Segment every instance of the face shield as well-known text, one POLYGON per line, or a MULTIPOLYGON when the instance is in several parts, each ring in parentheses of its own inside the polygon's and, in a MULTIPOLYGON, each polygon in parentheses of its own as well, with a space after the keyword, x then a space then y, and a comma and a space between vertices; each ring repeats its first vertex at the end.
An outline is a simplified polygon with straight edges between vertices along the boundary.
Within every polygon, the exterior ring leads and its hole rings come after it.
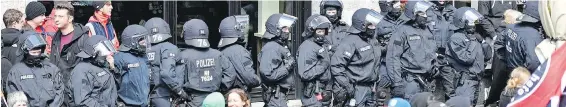
POLYGON ((325 18, 322 16, 318 17, 317 17, 311 20, 313 21, 310 21, 309 26, 312 29, 316 30, 318 28, 330 28, 332 26, 330 21, 326 18, 325 18))
POLYGON ((113 53, 117 51, 113 48, 113 44, 109 41, 107 40, 103 40, 105 41, 102 41, 94 45, 93 46, 94 49, 98 56, 107 56, 112 54, 113 53))
POLYGON ((249 16, 247 15, 238 15, 234 16, 236 20, 237 24, 235 27, 237 29, 244 35, 242 36, 247 36, 248 33, 250 28, 249 26, 250 24, 249 20, 249 16))
POLYGON ((420 1, 416 3, 414 7, 414 10, 413 11, 415 15, 424 16, 422 17, 427 17, 426 12, 430 7, 432 7, 433 4, 429 2, 421 1, 420 1))
POLYGON ((46 46, 46 42, 45 41, 40 35, 34 34, 33 35, 29 35, 26 39, 23 47, 25 51, 26 50, 29 51, 35 48, 44 48, 46 46))
POLYGON ((371 29, 375 29, 377 25, 381 20, 382 22, 383 16, 378 13, 374 11, 370 11, 366 16, 365 19, 365 23, 367 28, 371 29), (370 25, 372 26, 369 26, 370 25))
POLYGON ((283 14, 279 19, 278 24, 278 28, 281 30, 281 34, 284 34, 280 36, 283 38, 284 39, 288 39, 290 35, 291 30, 290 32, 292 26, 295 22, 297 19, 296 17, 285 14, 283 14))
POLYGON ((470 26, 474 26, 479 23, 479 18, 480 20, 483 16, 477 12, 475 11, 469 10, 465 12, 463 16, 464 21, 466 21, 466 25, 470 26))

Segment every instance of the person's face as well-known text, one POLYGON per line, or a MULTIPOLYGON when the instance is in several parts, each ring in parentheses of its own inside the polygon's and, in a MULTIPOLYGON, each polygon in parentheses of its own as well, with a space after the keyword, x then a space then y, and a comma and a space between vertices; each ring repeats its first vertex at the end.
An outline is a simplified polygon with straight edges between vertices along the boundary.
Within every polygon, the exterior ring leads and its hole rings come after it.
POLYGON ((148 47, 147 46, 146 42, 147 44, 146 39, 142 39, 138 41, 139 44, 144 47, 148 47))
POLYGON ((25 24, 24 25, 25 20, 25 16, 24 15, 21 19, 13 24, 13 28, 20 30, 22 29, 22 28, 25 24))
POLYGON ((41 54, 42 53, 41 49, 32 49, 34 50, 30 50, 29 53, 30 55, 37 56, 41 54))
POLYGON ((366 26, 368 27, 366 28, 374 30, 376 29, 376 25, 374 24, 370 24, 366 26))
POLYGON ((243 107, 245 104, 246 103, 242 100, 240 95, 236 93, 230 93, 228 96, 228 107, 243 107))
POLYGON ((55 22, 55 25, 59 28, 65 28, 69 25, 71 25, 70 23, 72 22, 73 18, 73 16, 71 16, 68 14, 68 10, 62 9, 57 9, 55 12, 54 18, 55 22))
POLYGON ((326 14, 329 15, 336 15, 337 14, 337 10, 334 8, 327 8, 326 10, 326 14))
POLYGON ((31 20, 34 24, 35 23, 40 26, 42 25, 46 18, 45 14, 42 14, 38 16, 31 20))
POLYGON ((326 30, 324 29, 316 29, 315 33, 318 35, 326 35, 326 30))
POLYGON ((290 32, 289 27, 283 27, 282 30, 283 32, 288 33, 290 32))
POLYGON ((111 14, 113 7, 111 3, 112 2, 106 2, 105 4, 100 10, 102 13, 107 15, 111 15, 111 14))

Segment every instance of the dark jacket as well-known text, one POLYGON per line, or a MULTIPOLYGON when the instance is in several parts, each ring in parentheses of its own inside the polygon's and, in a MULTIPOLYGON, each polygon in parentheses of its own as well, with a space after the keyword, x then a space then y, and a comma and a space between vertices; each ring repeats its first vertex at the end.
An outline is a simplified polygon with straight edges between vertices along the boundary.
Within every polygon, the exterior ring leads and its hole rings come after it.
POLYGON ((520 66, 525 67, 530 71, 534 72, 541 63, 538 59, 534 51, 537 45, 543 40, 543 36, 533 27, 527 23, 521 23, 508 26, 508 30, 506 35, 506 49, 507 51, 505 55, 506 57, 507 67, 511 68, 515 68, 520 66))
POLYGON ((83 106, 104 107, 115 107, 117 98, 117 87, 112 74, 107 68, 103 68, 95 66, 90 63, 86 62, 82 62, 77 64, 77 68, 72 70, 71 79, 68 88, 71 93, 73 105, 76 106, 83 106))
POLYGON ((126 104, 133 105, 147 105, 149 98, 150 83, 149 76, 150 75, 148 61, 146 57, 140 57, 124 51, 121 51, 114 54, 114 60, 116 67, 116 73, 121 77, 117 77, 119 81, 117 82, 119 86, 118 93, 119 98, 126 104))
POLYGON ((10 93, 18 91, 23 91, 26 95, 29 101, 29 106, 34 107, 44 106, 55 107, 59 107, 63 104, 63 100, 64 96, 63 94, 64 86, 61 80, 61 75, 58 68, 53 64, 52 64, 47 61, 43 61, 39 67, 37 66, 32 67, 27 65, 23 63, 19 63, 13 66, 15 68, 11 70, 8 76, 8 83, 7 92, 10 93))
POLYGON ((260 85, 260 81, 259 77, 256 73, 256 70, 252 67, 253 63, 252 59, 250 55, 251 55, 242 45, 234 44, 233 44, 222 49, 221 51, 223 55, 224 56, 229 60, 232 65, 232 69, 228 69, 228 70, 224 72, 223 80, 222 80, 225 85, 229 85, 227 87, 228 89, 233 88, 241 88, 246 90, 247 91, 251 91, 251 88, 256 87, 260 85))
POLYGON ((13 28, 6 28, 1 30, 2 44, 3 42, 2 52, 2 56, 4 56, 13 64, 15 64, 19 62, 23 59, 23 53, 19 51, 21 50, 19 46, 17 46, 21 44, 17 41, 19 41, 19 38, 22 33, 21 31, 13 28))
POLYGON ((155 85, 155 89, 152 90, 156 92, 151 92, 153 97, 170 96, 170 92, 181 88, 179 83, 175 80, 175 75, 179 75, 181 74, 176 74, 175 69, 175 57, 179 52, 178 48, 174 45, 168 42, 165 42, 154 45, 152 45, 151 49, 147 52, 147 57, 149 61, 151 72, 151 78, 152 85, 155 85))
POLYGON ((511 100, 513 97, 514 95, 515 97, 517 90, 520 88, 509 88, 511 89, 506 89, 501 93, 500 98, 499 107, 507 107, 507 106, 511 101, 511 100))
POLYGON ((74 32, 72 39, 70 43, 66 45, 61 49, 60 50, 61 40, 62 34, 60 30, 56 33, 53 39, 52 45, 51 49, 52 51, 49 58, 50 58, 50 62, 56 65, 59 67, 63 76, 63 81, 68 81, 70 76, 69 76, 71 72, 70 72, 80 60, 80 58, 76 56, 81 50, 83 47, 83 41, 84 41, 89 38, 88 33, 88 29, 80 24, 76 23, 74 24, 73 25, 74 29, 73 34, 74 32))

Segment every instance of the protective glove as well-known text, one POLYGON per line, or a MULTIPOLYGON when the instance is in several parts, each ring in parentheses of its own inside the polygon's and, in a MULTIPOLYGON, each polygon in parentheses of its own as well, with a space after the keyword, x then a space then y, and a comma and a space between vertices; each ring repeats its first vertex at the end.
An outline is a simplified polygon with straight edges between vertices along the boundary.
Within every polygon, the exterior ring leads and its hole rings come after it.
POLYGON ((179 88, 172 90, 176 93, 175 94, 179 96, 179 98, 180 98, 186 101, 190 101, 191 100, 188 94, 183 90, 179 88))

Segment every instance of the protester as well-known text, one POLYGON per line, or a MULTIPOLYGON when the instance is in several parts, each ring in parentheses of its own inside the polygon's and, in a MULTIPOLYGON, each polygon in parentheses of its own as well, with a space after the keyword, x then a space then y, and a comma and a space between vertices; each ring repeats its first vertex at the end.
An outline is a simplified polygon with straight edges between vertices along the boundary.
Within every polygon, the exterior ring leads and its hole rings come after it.
POLYGON ((523 67, 520 67, 516 68, 511 72, 509 80, 507 82, 507 86, 506 86, 504 91, 501 93, 500 97, 499 106, 502 107, 506 107, 508 103, 510 103, 511 100, 514 95, 515 95, 519 88, 521 88, 525 82, 527 82, 531 74, 530 74, 529 70, 523 67))
POLYGON ((2 44, 3 45, 2 50, 2 56, 3 56, 7 57, 10 62, 10 63, 14 64, 20 62, 23 56, 22 52, 18 52, 20 49, 17 44, 18 44, 18 38, 22 33, 22 27, 24 26, 25 22, 25 18, 26 18, 23 13, 15 9, 9 9, 4 13, 3 17, 3 21, 6 27, 6 28, 1 30, 2 44))
POLYGON ((251 105, 250 99, 248 95, 245 91, 241 89, 236 88, 229 91, 228 92, 225 96, 226 96, 226 99, 228 107, 250 107, 251 105))
POLYGON ((117 35, 113 25, 111 21, 111 16, 113 7, 111 1, 109 0, 103 0, 99 1, 93 1, 92 6, 93 6, 95 11, 93 16, 90 17, 88 23, 84 25, 89 28, 89 34, 92 35, 98 35, 106 37, 108 40, 112 41, 115 46, 116 49, 118 49, 120 45, 118 41, 117 35))

